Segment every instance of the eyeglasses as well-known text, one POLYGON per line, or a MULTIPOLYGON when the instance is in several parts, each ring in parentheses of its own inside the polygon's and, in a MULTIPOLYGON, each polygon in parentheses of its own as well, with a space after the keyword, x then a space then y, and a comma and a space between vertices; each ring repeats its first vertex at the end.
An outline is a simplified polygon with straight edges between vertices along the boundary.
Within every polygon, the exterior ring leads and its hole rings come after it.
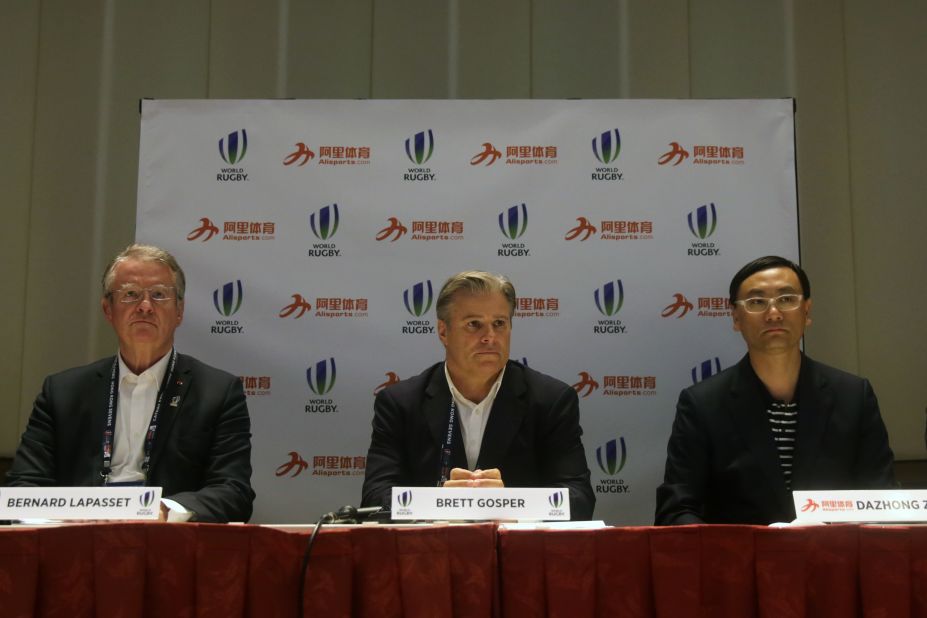
POLYGON ((758 297, 749 298, 735 301, 734 303, 742 306, 748 313, 765 313, 772 304, 778 310, 783 312, 796 310, 801 304, 803 297, 801 294, 785 294, 774 298, 758 297))
POLYGON ((146 293, 149 299, 154 303, 162 303, 171 300, 175 297, 174 292, 174 287, 160 284, 155 285, 145 288, 132 284, 127 284, 118 289, 110 291, 110 295, 114 297, 118 302, 130 304, 136 304, 142 301, 146 293))

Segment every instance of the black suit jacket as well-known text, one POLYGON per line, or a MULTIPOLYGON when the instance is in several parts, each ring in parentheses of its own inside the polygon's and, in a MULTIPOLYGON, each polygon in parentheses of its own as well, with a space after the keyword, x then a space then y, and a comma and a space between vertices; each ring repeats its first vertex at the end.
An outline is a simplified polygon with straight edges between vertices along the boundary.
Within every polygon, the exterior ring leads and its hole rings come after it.
MULTIPOLYGON (((196 521, 247 521, 251 516, 254 493, 250 485, 250 420, 240 379, 180 353, 177 358, 173 384, 166 385, 158 427, 152 449, 147 485, 163 487, 163 497, 172 499, 194 512, 196 521), (174 396, 180 398, 177 406, 169 405, 174 396)), ((7 478, 10 486, 97 486, 102 484, 102 443, 113 356, 85 366, 71 369, 47 377, 39 394, 7 478)))
MULTIPOLYGON (((572 519, 591 519, 595 502, 581 436, 577 395, 571 387, 560 381, 509 360, 486 426, 476 468, 483 469, 499 468, 506 487, 565 487, 569 489, 572 519)), ((451 396, 442 363, 437 363, 419 375, 382 390, 375 399, 372 439, 367 458, 362 505, 390 507, 392 486, 436 486, 440 476, 440 455, 447 429, 451 396)), ((468 468, 458 423, 453 436, 451 467, 468 468)))
MULTIPOLYGON (((745 356, 738 364, 705 381, 681 391, 674 424, 668 445, 664 482, 657 490, 656 524, 726 523, 759 524, 794 520, 795 514, 791 494, 786 488, 766 411, 770 397, 745 356)), ((791 482, 793 490, 890 488, 894 485, 893 457, 875 395, 868 381, 803 357, 798 384, 798 421, 791 482)))

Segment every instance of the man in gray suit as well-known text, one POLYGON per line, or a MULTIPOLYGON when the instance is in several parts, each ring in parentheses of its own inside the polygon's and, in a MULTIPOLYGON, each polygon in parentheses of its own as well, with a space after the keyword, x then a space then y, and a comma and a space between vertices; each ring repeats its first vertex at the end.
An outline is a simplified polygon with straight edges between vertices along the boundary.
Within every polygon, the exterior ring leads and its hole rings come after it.
POLYGON ((115 356, 48 376, 34 403, 33 410, 7 478, 10 486, 64 486, 146 485, 163 487, 161 519, 224 522, 249 520, 252 511, 250 419, 240 379, 173 350, 174 332, 183 320, 185 275, 172 254, 156 247, 138 244, 129 246, 112 260, 103 275, 101 309, 117 335, 120 348, 115 356))
POLYGON ((730 285, 733 325, 747 343, 747 355, 736 365, 681 392, 668 446, 664 482, 657 490, 656 523, 660 525, 704 523, 767 524, 795 519, 791 490, 891 488, 894 484, 893 457, 875 395, 868 381, 817 362, 802 354, 800 343, 805 328, 811 323, 811 286, 807 276, 798 264, 777 256, 765 256, 746 264, 734 277, 730 285))

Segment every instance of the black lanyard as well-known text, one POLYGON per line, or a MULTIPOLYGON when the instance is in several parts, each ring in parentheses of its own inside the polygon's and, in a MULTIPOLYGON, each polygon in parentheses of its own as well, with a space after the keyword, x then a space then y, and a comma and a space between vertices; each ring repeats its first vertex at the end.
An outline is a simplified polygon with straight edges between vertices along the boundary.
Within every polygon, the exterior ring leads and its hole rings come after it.
MULTIPOLYGON (((108 483, 111 472, 114 442, 115 423, 118 403, 119 359, 118 354, 113 363, 106 419, 102 442, 103 460, 103 467, 101 474, 104 478, 104 484, 108 483)), ((158 392, 155 405, 146 434, 144 444, 144 457, 142 465, 142 471, 146 478, 150 464, 151 451, 157 429, 160 411, 164 393, 173 376, 177 357, 176 352, 172 349, 167 372, 158 392)))
POLYGON ((452 394, 448 419, 448 426, 444 443, 441 454, 441 474, 437 486, 441 488, 448 479, 449 481, 452 449, 453 434, 455 429, 457 408, 452 394))

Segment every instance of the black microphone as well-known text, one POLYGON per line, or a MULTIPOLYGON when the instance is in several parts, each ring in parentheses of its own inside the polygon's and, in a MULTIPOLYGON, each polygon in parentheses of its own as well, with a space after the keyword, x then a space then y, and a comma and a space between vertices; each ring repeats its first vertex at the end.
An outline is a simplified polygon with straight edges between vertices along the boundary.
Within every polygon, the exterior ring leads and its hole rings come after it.
POLYGON ((382 511, 383 507, 379 506, 358 508, 350 505, 342 506, 337 512, 331 512, 324 514, 320 520, 327 524, 334 523, 343 523, 354 524, 359 523, 373 517, 382 511))

